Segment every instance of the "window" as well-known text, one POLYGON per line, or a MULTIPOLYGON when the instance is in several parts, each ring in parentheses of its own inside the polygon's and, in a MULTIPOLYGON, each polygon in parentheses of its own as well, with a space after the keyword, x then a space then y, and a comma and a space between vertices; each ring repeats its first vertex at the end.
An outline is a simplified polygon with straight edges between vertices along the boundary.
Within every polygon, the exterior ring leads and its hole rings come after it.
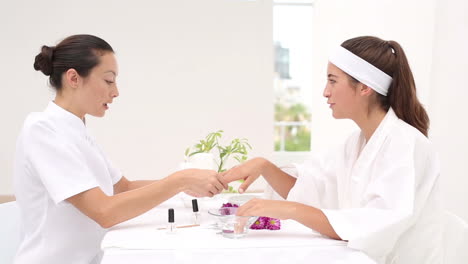
POLYGON ((313 6, 312 1, 283 1, 275 0, 273 7, 273 36, 274 40, 275 62, 274 88, 275 98, 274 106, 275 110, 274 128, 275 134, 275 152, 290 156, 298 155, 293 152, 310 152, 311 134, 310 126, 311 122, 310 105, 311 101, 312 77, 312 10, 313 6))

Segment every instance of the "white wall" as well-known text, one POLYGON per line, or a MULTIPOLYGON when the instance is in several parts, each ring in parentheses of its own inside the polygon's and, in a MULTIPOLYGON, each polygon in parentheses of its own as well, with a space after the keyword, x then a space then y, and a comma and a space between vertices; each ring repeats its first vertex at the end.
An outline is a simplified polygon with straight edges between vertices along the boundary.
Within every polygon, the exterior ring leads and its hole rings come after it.
POLYGON ((88 118, 88 126, 100 144, 129 179, 153 179, 163 177, 175 170, 182 160, 185 149, 210 132, 224 128, 226 140, 235 137, 247 137, 254 148, 252 155, 269 156, 273 150, 272 39, 272 12, 271 1, 221 1, 217 0, 145 1, 63 1, 59 0, 27 1, 21 0, 0 2, 0 49, 2 53, 0 64, 0 73, 2 101, 0 105, 1 120, 0 155, 0 194, 12 194, 12 166, 16 138, 25 117, 30 111, 42 111, 53 95, 46 83, 46 77, 32 68, 35 55, 43 44, 52 45, 68 35, 82 33, 95 34, 107 40, 115 49, 120 68, 118 80, 120 95, 103 119, 88 118))
POLYGON ((468 181, 468 111, 466 102, 468 98, 468 83, 467 79, 468 73, 468 2, 461 0, 437 0, 436 23, 434 41, 433 60, 431 76, 430 116, 432 122, 430 136, 439 151, 442 169, 442 186, 445 193, 445 205, 450 210, 461 216, 468 222, 468 197, 467 193, 468 181))

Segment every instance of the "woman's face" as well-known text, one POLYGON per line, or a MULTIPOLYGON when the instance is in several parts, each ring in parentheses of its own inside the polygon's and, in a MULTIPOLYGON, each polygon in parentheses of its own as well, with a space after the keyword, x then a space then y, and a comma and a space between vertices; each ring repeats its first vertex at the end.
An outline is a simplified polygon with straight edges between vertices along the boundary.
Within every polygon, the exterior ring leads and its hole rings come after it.
POLYGON ((323 94, 327 99, 327 102, 332 110, 333 117, 338 119, 347 118, 354 119, 357 113, 357 108, 359 101, 359 96, 356 87, 353 87, 351 82, 347 74, 333 64, 328 62, 327 73, 327 83, 325 88, 323 94))
POLYGON ((118 66, 114 54, 111 52, 105 52, 100 58, 100 63, 92 69, 90 73, 82 82, 80 94, 81 94, 80 98, 82 102, 84 112, 93 116, 100 117, 104 116, 107 109, 109 109, 109 105, 113 102, 113 99, 119 95, 119 93, 116 84, 116 79, 118 72, 118 66))

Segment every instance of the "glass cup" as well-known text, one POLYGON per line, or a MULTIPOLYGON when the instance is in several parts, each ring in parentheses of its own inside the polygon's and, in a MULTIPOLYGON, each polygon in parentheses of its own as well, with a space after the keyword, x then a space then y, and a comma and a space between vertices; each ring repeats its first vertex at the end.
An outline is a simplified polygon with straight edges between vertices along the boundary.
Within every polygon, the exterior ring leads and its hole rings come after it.
POLYGON ((208 214, 215 216, 217 221, 216 224, 219 229, 221 234, 225 237, 229 238, 233 238, 235 239, 244 237, 247 233, 250 227, 254 222, 258 218, 253 216, 237 216, 236 214, 238 207, 226 207, 224 208, 212 209, 208 210, 208 214))

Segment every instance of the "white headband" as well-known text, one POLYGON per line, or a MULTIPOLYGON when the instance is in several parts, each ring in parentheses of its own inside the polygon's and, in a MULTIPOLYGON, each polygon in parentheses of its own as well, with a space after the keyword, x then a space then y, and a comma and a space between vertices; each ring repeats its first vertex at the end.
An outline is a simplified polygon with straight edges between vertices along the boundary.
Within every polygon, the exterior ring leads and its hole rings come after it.
POLYGON ((363 59, 346 49, 340 46, 334 50, 329 58, 329 62, 333 63, 336 66, 362 83, 368 86, 374 90, 378 93, 382 95, 387 96, 388 90, 390 86, 392 81, 392 77, 391 77, 379 69, 363 59))

